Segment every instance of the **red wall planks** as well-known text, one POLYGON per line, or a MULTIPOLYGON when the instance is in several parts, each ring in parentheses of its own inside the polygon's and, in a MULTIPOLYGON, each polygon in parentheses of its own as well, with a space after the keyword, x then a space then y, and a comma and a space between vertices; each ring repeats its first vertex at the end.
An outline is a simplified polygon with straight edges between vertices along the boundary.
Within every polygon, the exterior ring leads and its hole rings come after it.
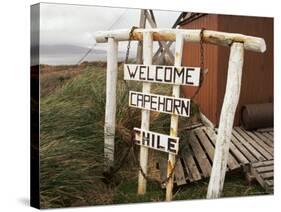
MULTIPOLYGON (((206 15, 190 23, 183 25, 182 28, 191 29, 199 29, 203 27, 207 29, 229 32, 233 32, 256 36, 262 37, 265 39, 267 46, 267 51, 263 54, 245 51, 242 84, 240 99, 235 118, 235 125, 239 125, 240 114, 241 106, 245 104, 271 102, 273 101, 273 19, 271 18, 223 15, 206 15)), ((205 76, 205 81, 196 99, 202 112, 217 126, 219 122, 220 113, 223 101, 225 91, 227 71, 229 55, 229 48, 225 47, 220 47, 208 44, 205 44, 205 50, 204 59, 205 67, 208 68, 208 72, 205 76)), ((200 46, 197 44, 191 44, 185 43, 183 55, 183 65, 192 66, 200 66, 200 46)), ((196 89, 188 87, 182 87, 183 93, 186 97, 190 97, 195 90, 196 89)))

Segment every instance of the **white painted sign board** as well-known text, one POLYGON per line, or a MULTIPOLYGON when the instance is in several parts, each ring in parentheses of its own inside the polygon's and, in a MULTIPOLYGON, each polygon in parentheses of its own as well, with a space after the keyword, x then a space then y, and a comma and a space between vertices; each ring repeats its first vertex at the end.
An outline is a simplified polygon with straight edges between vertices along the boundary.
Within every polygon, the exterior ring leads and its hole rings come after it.
POLYGON ((147 82, 158 83, 171 84, 178 85, 199 86, 200 72, 200 67, 186 67, 180 66, 178 67, 174 66, 152 65, 129 64, 124 64, 124 80, 131 80, 147 82))
POLYGON ((136 144, 148 147, 149 148, 161 151, 166 152, 177 155, 179 148, 179 139, 178 137, 174 137, 167 135, 162 134, 137 128, 134 128, 135 136, 135 140, 136 144))
POLYGON ((189 117, 190 115, 190 99, 180 98, 176 98, 169 96, 141 93, 143 92, 130 91, 129 94, 129 106, 132 107, 143 109, 171 114, 175 114, 180 116, 189 117))

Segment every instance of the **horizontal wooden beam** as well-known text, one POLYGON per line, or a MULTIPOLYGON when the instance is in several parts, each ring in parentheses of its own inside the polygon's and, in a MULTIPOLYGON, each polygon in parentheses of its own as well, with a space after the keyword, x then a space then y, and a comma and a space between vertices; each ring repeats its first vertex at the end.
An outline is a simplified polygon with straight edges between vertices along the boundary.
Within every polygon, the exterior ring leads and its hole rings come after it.
MULTIPOLYGON (((249 36, 241 34, 235 33, 231 33, 223 32, 208 30, 204 30, 203 37, 204 42, 224 46, 230 46, 234 42, 239 42, 243 43, 244 49, 247 50, 257 52, 265 52, 266 46, 264 39, 259 37, 249 36)), ((135 29, 132 36, 132 40, 143 40, 143 32, 153 32, 153 41, 175 41, 176 35, 178 33, 182 34, 185 41, 197 43, 200 42, 200 35, 201 29, 165 29, 156 28, 152 29, 135 29)), ((101 43, 107 42, 107 39, 111 37, 118 41, 129 41, 129 34, 131 29, 124 29, 122 30, 104 31, 100 31, 95 34, 96 42, 101 43)))

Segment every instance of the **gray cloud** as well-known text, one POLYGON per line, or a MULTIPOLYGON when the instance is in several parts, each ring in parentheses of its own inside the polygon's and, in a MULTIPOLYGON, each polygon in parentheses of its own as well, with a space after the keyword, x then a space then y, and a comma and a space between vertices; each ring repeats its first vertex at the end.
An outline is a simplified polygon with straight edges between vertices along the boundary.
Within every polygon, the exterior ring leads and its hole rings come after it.
MULTIPOLYGON (((125 28, 129 28, 134 25, 138 25, 140 10, 136 9, 112 8, 107 7, 85 6, 72 5, 54 4, 40 4, 40 28, 41 32, 40 36, 41 44, 63 44, 67 43, 86 47, 92 44, 94 40, 94 33, 99 30, 106 30, 121 16, 120 20, 111 29, 125 28)), ((170 27, 178 16, 180 12, 162 11, 155 11, 155 16, 159 27, 170 27)))
MULTIPOLYGON (((133 26, 138 26, 139 23, 140 9, 117 8, 90 6, 56 4, 40 3, 40 45, 74 45, 89 48, 95 43, 94 35, 96 31, 103 30, 108 30, 111 26, 111 29, 119 29, 130 28, 133 26)), ((158 27, 171 27, 181 12, 163 11, 155 11, 154 12, 158 27)), ((128 42, 120 42, 119 47, 120 51, 125 51, 128 42)), ((94 49, 106 50, 106 44, 97 44, 94 49)), ((135 51, 136 42, 133 42, 132 47, 132 51, 135 51)))

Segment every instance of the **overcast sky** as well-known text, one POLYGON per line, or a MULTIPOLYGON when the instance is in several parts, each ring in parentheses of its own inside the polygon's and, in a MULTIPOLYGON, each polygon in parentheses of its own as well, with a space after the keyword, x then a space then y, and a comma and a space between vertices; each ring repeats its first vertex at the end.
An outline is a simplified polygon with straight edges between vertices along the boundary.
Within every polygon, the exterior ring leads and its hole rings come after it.
MULTIPOLYGON (((104 7, 71 5, 42 3, 40 6, 40 45, 75 45, 90 48, 95 42, 94 33, 100 30, 119 29, 130 28, 139 24, 140 13, 140 9, 116 8, 104 7)), ((158 11, 154 10, 154 14, 157 22, 158 27, 166 28, 165 27, 170 28, 180 14, 180 12, 164 11, 158 11)), ((122 41, 119 46, 119 51, 125 51, 127 43, 122 41)), ((106 49, 106 44, 98 44, 94 49, 106 49)), ((135 51, 135 45, 133 44, 132 51, 135 51)))
MULTIPOLYGON (((130 28, 133 26, 138 26, 139 22, 140 10, 136 9, 102 7, 92 6, 65 5, 61 4, 48 4, 42 3, 40 10, 40 16, 41 44, 59 44, 66 43, 84 46, 86 47, 91 45, 95 40, 93 36, 96 31, 101 30, 108 30, 119 17, 119 21, 110 29, 130 28)), ((181 12, 161 11, 155 11, 154 12, 158 26, 161 27, 171 27, 181 12)))

